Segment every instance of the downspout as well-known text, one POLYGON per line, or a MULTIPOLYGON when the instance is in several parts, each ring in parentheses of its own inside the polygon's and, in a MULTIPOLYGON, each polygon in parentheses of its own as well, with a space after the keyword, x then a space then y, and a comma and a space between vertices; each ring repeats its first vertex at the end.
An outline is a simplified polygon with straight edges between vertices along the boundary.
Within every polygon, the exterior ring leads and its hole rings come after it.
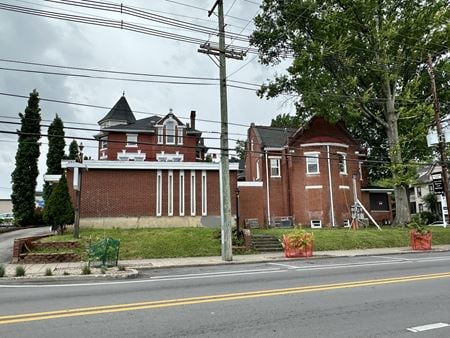
POLYGON ((293 217, 292 210, 291 186, 290 169, 290 156, 288 156, 289 150, 290 152, 289 147, 285 147, 285 151, 286 169, 287 180, 288 200, 288 215, 293 217))
POLYGON ((269 193, 270 187, 269 183, 268 164, 268 157, 267 150, 265 150, 265 158, 266 176, 266 188, 267 206, 267 211, 268 221, 268 225, 270 225, 271 214, 270 209, 270 191, 269 193))
POLYGON ((327 151, 328 167, 329 185, 330 201, 331 211, 331 215, 332 227, 336 227, 335 222, 334 205, 333 190, 332 183, 331 168, 330 149, 329 145, 327 145, 327 151))

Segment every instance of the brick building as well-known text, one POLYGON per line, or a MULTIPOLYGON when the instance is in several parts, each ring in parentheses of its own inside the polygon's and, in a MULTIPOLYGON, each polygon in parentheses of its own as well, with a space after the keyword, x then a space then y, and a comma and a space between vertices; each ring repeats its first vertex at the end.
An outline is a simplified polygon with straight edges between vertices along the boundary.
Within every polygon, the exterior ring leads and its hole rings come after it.
MULTIPOLYGON (((72 199, 76 205, 74 188, 80 190, 80 225, 85 226, 115 227, 199 226, 220 225, 220 203, 219 164, 205 161, 206 148, 200 131, 195 128, 195 111, 191 111, 190 123, 185 124, 180 121, 171 110, 165 117, 152 116, 137 121, 124 95, 122 96, 107 115, 99 121, 100 131, 95 137, 99 142, 98 160, 86 160, 82 164, 71 161, 63 162, 63 167, 67 168, 68 179, 73 181, 71 188, 72 199)), ((230 185, 233 194, 236 188, 237 165, 230 164, 230 185)))
POLYGON ((371 188, 367 182, 367 174, 362 165, 366 156, 356 140, 351 136, 342 123, 332 124, 319 117, 313 117, 305 127, 298 129, 276 128, 251 125, 248 131, 246 146, 245 175, 246 181, 238 182, 240 206, 240 218, 243 224, 245 219, 258 219, 259 224, 273 224, 279 221, 287 220, 292 223, 315 227, 348 225, 352 218, 351 207, 356 197, 378 223, 392 220, 392 213, 388 193, 389 189, 371 188))

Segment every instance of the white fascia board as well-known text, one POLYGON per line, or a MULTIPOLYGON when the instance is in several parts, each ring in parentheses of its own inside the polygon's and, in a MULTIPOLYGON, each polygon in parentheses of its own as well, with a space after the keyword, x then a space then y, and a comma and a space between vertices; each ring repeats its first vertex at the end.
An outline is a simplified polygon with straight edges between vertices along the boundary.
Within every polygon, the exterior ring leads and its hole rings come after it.
POLYGON ((46 174, 45 176, 44 174, 43 180, 44 178, 44 182, 59 182, 59 181, 61 177, 61 175, 54 175, 46 174))
POLYGON ((267 151, 283 151, 284 149, 284 147, 265 147, 264 150, 267 151))
POLYGON ((385 189, 381 188, 372 188, 374 189, 368 188, 362 188, 361 191, 364 192, 382 193, 389 193, 394 192, 394 189, 386 188, 385 189))
POLYGON ((340 143, 326 142, 318 142, 316 143, 309 143, 301 144, 300 147, 308 147, 319 146, 323 146, 325 145, 338 147, 349 148, 349 145, 340 143))
MULTIPOLYGON (((145 161, 125 161, 91 160, 87 160, 82 163, 62 161, 62 168, 68 168, 81 167, 89 169, 129 169, 142 170, 144 169, 151 170, 219 170, 219 163, 207 162, 167 162, 145 161)), ((237 171, 239 168, 239 163, 229 163, 229 171, 237 171)))
POLYGON ((237 184, 238 187, 261 187, 263 186, 263 182, 261 181, 238 181, 237 184))

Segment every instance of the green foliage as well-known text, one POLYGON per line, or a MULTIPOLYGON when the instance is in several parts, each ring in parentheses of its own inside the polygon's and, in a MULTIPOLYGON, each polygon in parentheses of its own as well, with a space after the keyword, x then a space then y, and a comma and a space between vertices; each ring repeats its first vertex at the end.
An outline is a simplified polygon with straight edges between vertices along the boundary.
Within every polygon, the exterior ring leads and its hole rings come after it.
POLYGON ((69 152, 68 159, 71 160, 77 160, 79 157, 80 152, 79 149, 78 144, 76 140, 74 140, 70 143, 69 148, 69 152))
POLYGON ((296 229, 293 231, 283 235, 283 239, 282 241, 283 247, 288 246, 292 248, 302 248, 312 243, 314 239, 314 233, 305 231, 300 229, 296 229))
POLYGON ((439 218, 437 215, 429 211, 424 211, 419 213, 420 218, 424 224, 428 225, 438 220, 439 218))
POLYGON ((91 274, 91 270, 89 266, 88 265, 84 265, 81 272, 83 276, 84 275, 88 275, 91 274))
MULTIPOLYGON (((47 170, 46 174, 57 175, 63 174, 63 170, 61 167, 61 161, 65 155, 64 151, 65 147, 64 130, 64 126, 62 121, 57 114, 56 116, 51 124, 48 129, 48 147, 47 160, 46 162, 47 166, 47 170)), ((50 196, 53 186, 47 182, 45 182, 43 192, 43 197, 46 202, 50 196)))
POLYGON ((15 218, 15 222, 19 225, 23 226, 32 224, 34 219, 35 201, 36 180, 39 173, 38 168, 38 161, 40 153, 39 147, 40 129, 41 118, 39 104, 39 93, 34 89, 30 95, 26 109, 24 114, 20 113, 21 123, 21 128, 19 134, 18 147, 15 159, 15 168, 12 174, 12 193, 11 198, 13 205, 13 211, 15 218))
POLYGON ((296 129, 300 127, 302 122, 300 118, 300 115, 295 115, 293 116, 289 114, 278 114, 271 122, 271 127, 284 128, 291 128, 296 129))
POLYGON ((53 274, 52 269, 51 268, 47 268, 45 272, 45 276, 52 276, 53 274))
POLYGON ((0 264, 0 278, 3 277, 4 277, 5 273, 5 269, 4 265, 0 264))
MULTIPOLYGON (((436 195, 433 193, 429 193, 423 197, 423 201, 424 201, 427 208, 428 209, 432 212, 431 213, 437 217, 438 213, 438 202, 437 195, 436 195)), ((430 223, 434 221, 434 220, 430 222, 430 223)))
POLYGON ((241 160, 245 160, 246 152, 246 141, 242 140, 237 140, 236 143, 235 149, 237 157, 241 160))
POLYGON ((74 220, 74 209, 73 209, 68 190, 67 181, 65 175, 62 175, 60 181, 53 190, 45 206, 43 216, 45 221, 55 229, 63 230, 65 225, 72 224, 74 220))
POLYGON ((17 266, 15 271, 16 271, 15 277, 20 277, 25 276, 26 272, 25 273, 25 268, 22 266, 17 266))
POLYGON ((425 224, 426 225, 420 215, 414 215, 412 218, 410 223, 408 224, 407 225, 408 228, 414 230, 415 232, 416 233, 420 235, 428 234, 430 231, 430 230, 425 228, 425 224))

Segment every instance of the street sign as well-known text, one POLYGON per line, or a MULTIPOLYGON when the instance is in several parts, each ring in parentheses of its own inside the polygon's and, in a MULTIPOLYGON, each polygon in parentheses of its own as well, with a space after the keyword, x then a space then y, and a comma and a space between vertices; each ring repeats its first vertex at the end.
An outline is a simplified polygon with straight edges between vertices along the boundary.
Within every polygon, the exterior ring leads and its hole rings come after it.
POLYGON ((434 192, 439 193, 443 193, 443 182, 442 178, 440 179, 433 179, 433 184, 434 192))

